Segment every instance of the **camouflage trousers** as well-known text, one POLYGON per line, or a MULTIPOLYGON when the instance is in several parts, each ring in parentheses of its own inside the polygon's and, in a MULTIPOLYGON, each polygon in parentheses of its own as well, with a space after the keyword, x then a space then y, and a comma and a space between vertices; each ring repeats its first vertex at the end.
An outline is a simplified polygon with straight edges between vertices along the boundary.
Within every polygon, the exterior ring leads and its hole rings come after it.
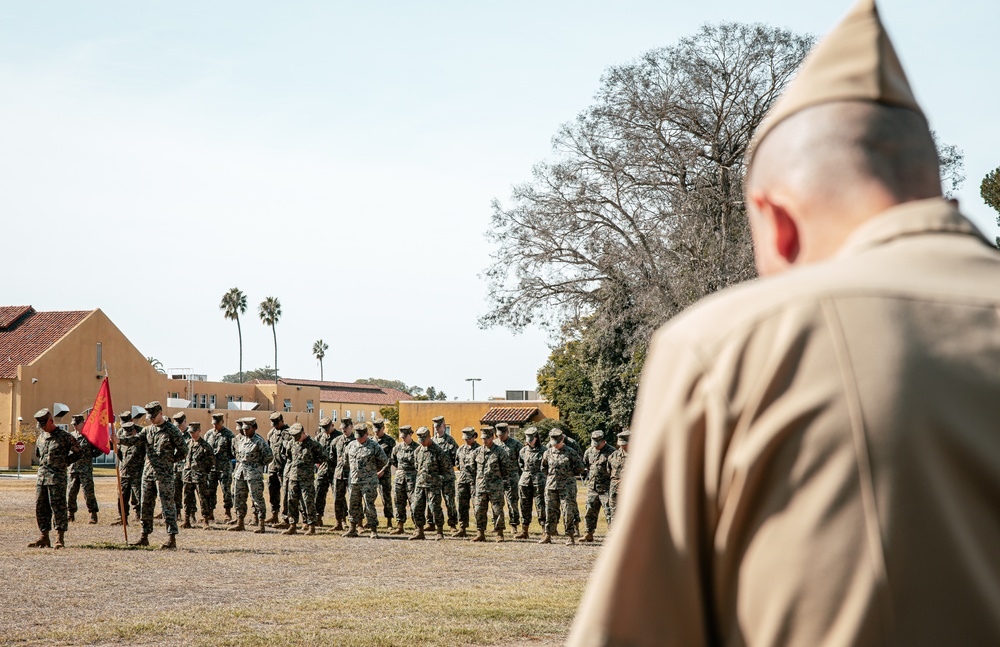
POLYGON ((74 513, 78 510, 78 496, 82 487, 88 512, 94 513, 99 511, 98 504, 95 494, 95 489, 92 471, 88 471, 82 472, 70 472, 69 477, 68 506, 68 511, 74 513))
POLYGON ((545 493, 546 511, 546 532, 551 535, 556 534, 558 523, 562 514, 565 532, 568 536, 577 534, 575 527, 577 520, 577 515, 574 511, 576 493, 575 486, 568 486, 558 489, 546 489, 545 493))
POLYGON ((197 515, 196 496, 196 492, 201 505, 202 516, 206 518, 211 509, 209 502, 211 495, 209 488, 208 478, 206 474, 205 481, 195 483, 187 482, 183 483, 183 496, 184 512, 185 516, 195 517, 197 515))
POLYGON ((207 510, 213 515, 218 503, 218 490, 220 486, 222 487, 224 510, 228 511, 233 508, 233 466, 226 460, 223 468, 213 470, 210 475, 208 483, 209 497, 207 503, 207 510))
POLYGON ((593 533, 596 529, 597 523, 602 506, 609 526, 610 526, 611 520, 610 495, 608 492, 600 493, 590 488, 587 495, 585 513, 585 525, 587 533, 593 533))
POLYGON ((395 518, 397 522, 405 523, 408 517, 407 510, 413 503, 416 485, 416 474, 407 474, 397 471, 394 480, 394 490, 395 518))
POLYGON ((175 471, 173 480, 174 488, 175 509, 179 514, 182 509, 183 499, 183 493, 184 485, 182 475, 180 472, 175 471))
POLYGON ((141 520, 144 533, 149 534, 153 532, 153 518, 157 496, 159 496, 162 511, 168 534, 176 535, 178 531, 177 520, 177 509, 175 505, 174 480, 172 472, 162 476, 157 475, 154 471, 148 471, 143 473, 141 503, 141 520))
POLYGON ((518 482, 520 477, 520 473, 515 476, 511 476, 506 479, 504 483, 504 496, 509 512, 509 516, 512 526, 516 526, 520 524, 520 520, 519 507, 520 507, 518 482))
POLYGON ((68 519, 66 490, 67 486, 66 481, 60 481, 55 484, 44 485, 36 482, 36 522, 40 531, 47 532, 52 529, 52 519, 55 518, 55 529, 64 531, 68 530, 68 519))
POLYGON ((360 525, 363 517, 366 522, 366 527, 373 529, 378 529, 378 520, 375 502, 379 489, 379 481, 369 482, 351 483, 349 487, 349 517, 352 523, 360 525), (362 512, 362 504, 364 509, 362 512))
POLYGON ((303 480, 288 480, 286 486, 287 514, 291 522, 297 524, 299 520, 301 507, 303 525, 312 525, 316 524, 315 486, 312 478, 307 478, 303 480))
POLYGON ((126 510, 122 513, 120 501, 118 506, 121 517, 126 517, 130 503, 134 511, 137 520, 141 514, 141 488, 142 472, 135 473, 121 472, 121 478, 122 498, 124 501, 126 510))
POLYGON ((334 510, 337 521, 344 521, 348 516, 347 496, 348 484, 348 479, 334 479, 334 510))
MULTIPOLYGON (((291 481, 286 474, 282 476, 280 493, 281 499, 281 506, 280 515, 283 520, 290 522, 291 518, 289 507, 291 499, 290 493, 291 485, 291 481)), ((310 478, 310 486, 314 494, 314 486, 312 486, 312 481, 310 478)), ((313 505, 315 498, 313 495, 313 505)))
POLYGON ((456 484, 456 492, 458 521, 460 528, 465 529, 469 527, 470 517, 470 511, 473 494, 475 487, 474 483, 462 483, 460 482, 456 484))
MULTIPOLYGON (((447 511, 447 520, 449 526, 454 527, 458 525, 458 516, 455 498, 456 484, 456 480, 454 476, 450 478, 446 477, 442 479, 439 489, 442 501, 447 511)), ((428 507, 427 512, 427 519, 432 517, 432 512, 428 507)))
POLYGON ((519 485, 519 493, 521 520, 524 525, 530 525, 532 517, 532 510, 533 504, 537 515, 539 525, 545 528, 546 522, 546 517, 545 494, 544 486, 540 486, 533 483, 529 483, 525 485, 519 485))
POLYGON ((261 516, 266 516, 266 508, 264 498, 264 487, 263 480, 259 478, 254 478, 249 481, 241 479, 234 480, 234 501, 237 512, 238 518, 245 518, 248 512, 247 503, 247 495, 250 495, 255 511, 261 516))
POLYGON ((477 530, 485 531, 487 527, 487 505, 492 508, 493 525, 495 530, 499 531, 505 529, 504 504, 504 495, 503 484, 497 483, 496 485, 477 487, 475 498, 475 514, 477 530))
POLYGON ((282 473, 276 469, 273 471, 269 471, 267 477, 267 482, 268 496, 271 512, 276 515, 280 511, 282 500, 282 493, 281 489, 282 483, 282 473))
POLYGON ((324 517, 326 508, 327 497, 329 492, 332 488, 333 482, 333 475, 332 471, 318 472, 315 478, 316 502, 316 513, 318 517, 324 517))
POLYGON ((608 517, 609 525, 612 523, 616 513, 619 485, 616 483, 612 483, 609 492, 608 511, 608 517))
POLYGON ((416 486, 413 499, 412 514, 415 526, 418 528, 423 527, 427 521, 428 516, 431 516, 439 530, 443 527, 445 521, 444 514, 441 507, 441 490, 440 486, 416 486))
POLYGON ((391 522, 393 517, 393 488, 391 474, 391 468, 387 467, 385 475, 378 480, 379 488, 379 494, 381 498, 383 515, 387 522, 391 522))

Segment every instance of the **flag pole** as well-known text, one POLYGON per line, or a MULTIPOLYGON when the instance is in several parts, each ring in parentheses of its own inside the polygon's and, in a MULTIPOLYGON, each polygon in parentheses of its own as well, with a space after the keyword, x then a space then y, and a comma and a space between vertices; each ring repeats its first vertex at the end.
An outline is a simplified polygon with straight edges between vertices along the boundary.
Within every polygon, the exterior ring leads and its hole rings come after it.
MULTIPOLYGON (((115 430, 113 422, 109 422, 109 437, 111 441, 112 451, 115 457, 115 465, 117 489, 120 508, 120 514, 124 536, 125 543, 128 544, 127 525, 128 508, 126 506, 122 491, 120 469, 115 430)), ((104 364, 105 379, 108 380, 109 390, 110 392, 110 383, 107 364, 104 364)), ((115 415, 113 411, 111 415, 115 415)))

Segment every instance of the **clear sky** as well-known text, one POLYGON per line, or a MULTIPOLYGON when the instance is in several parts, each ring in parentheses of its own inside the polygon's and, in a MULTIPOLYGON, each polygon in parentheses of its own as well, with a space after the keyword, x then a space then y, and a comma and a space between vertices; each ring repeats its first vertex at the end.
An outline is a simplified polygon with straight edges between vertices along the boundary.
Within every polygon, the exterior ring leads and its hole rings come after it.
MULTIPOLYGON (((535 374, 549 352, 543 331, 479 330, 475 322, 486 308, 485 285, 477 274, 487 265, 490 201, 530 177, 531 165, 549 156, 551 135, 590 103, 604 69, 690 34, 706 21, 762 22, 822 35, 846 12, 850 3, 830 0, 551 2, 171 2, 8 2, 0 5, 0 200, 8 273, 0 301, 43 310, 102 308, 145 355, 216 378, 238 369, 236 329, 218 310, 219 298, 233 285, 246 291, 251 306, 244 323, 244 367, 272 364, 272 337, 256 316, 256 305, 269 294, 281 299, 284 313, 278 327, 278 360, 283 376, 319 378, 311 343, 322 337, 330 346, 325 364, 326 379, 345 380, 374 376, 436 387, 465 400, 471 393, 465 378, 478 377, 477 396, 535 387, 535 374)), ((959 196, 968 214, 992 236, 995 217, 977 195, 982 175, 1000 164, 996 39, 1000 3, 886 0, 879 5, 918 96, 942 140, 965 150, 967 180, 959 196)))

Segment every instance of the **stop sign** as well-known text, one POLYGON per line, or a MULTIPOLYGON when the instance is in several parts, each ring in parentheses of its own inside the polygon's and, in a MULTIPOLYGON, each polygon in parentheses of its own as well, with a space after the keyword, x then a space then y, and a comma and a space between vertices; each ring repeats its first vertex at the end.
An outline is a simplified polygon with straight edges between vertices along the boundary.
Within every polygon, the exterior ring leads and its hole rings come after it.
POLYGON ((19 441, 15 443, 14 448, 16 452, 20 454, 21 453, 25 450, 25 444, 23 441, 19 441))

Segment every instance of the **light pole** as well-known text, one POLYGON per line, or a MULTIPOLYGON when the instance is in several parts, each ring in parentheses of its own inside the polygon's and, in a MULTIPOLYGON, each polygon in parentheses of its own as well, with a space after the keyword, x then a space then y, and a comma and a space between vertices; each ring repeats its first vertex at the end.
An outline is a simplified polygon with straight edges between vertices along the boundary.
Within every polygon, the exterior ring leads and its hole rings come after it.
POLYGON ((480 379, 482 378, 466 378, 466 382, 467 381, 471 382, 472 388, 472 399, 474 402, 475 398, 475 383, 482 380, 480 379))

